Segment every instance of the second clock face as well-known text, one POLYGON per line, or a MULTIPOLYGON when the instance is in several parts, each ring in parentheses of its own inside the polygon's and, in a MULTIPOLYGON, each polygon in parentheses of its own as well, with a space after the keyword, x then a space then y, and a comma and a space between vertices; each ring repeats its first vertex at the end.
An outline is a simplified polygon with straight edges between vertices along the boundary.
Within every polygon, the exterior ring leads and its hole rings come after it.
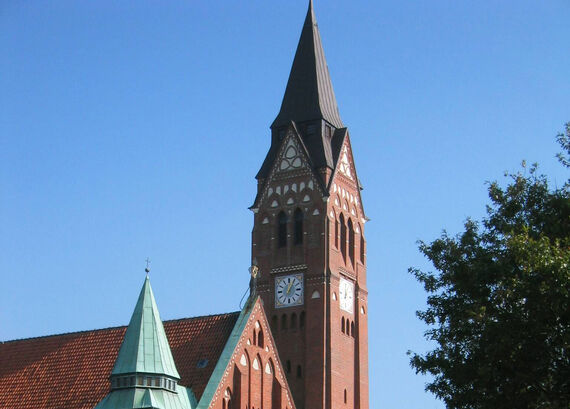
POLYGON ((303 304, 303 274, 293 274, 285 276, 276 277, 275 282, 275 306, 279 308, 282 307, 294 306, 303 304))

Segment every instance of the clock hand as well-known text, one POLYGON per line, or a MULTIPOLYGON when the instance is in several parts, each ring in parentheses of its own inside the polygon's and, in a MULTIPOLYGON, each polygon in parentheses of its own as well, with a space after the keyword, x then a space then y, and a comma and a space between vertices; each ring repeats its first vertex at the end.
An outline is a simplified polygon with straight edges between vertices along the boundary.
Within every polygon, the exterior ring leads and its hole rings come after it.
POLYGON ((291 281, 288 286, 286 292, 286 294, 289 294, 292 287, 293 281, 291 281))

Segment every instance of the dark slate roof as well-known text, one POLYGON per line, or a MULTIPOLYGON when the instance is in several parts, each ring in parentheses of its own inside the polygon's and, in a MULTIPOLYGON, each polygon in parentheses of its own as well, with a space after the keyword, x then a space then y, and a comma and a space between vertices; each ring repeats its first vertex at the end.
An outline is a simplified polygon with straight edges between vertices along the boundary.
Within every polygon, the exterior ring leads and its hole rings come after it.
MULTIPOLYGON (((21 409, 92 409, 108 392, 110 388, 109 378, 127 327, 110 328, 4 342, 0 342, 0 408, 21 409)), ((239 312, 233 313, 165 321, 164 327, 176 365, 181 377, 180 384, 191 388, 199 400, 239 316, 239 312), (208 360, 204 368, 197 365, 200 360, 208 360)))
POLYGON ((311 120, 324 119, 337 128, 342 128, 343 124, 339 114, 336 100, 331 81, 311 0, 298 45, 280 111, 273 123, 272 128, 286 125, 292 120, 296 122, 311 120))

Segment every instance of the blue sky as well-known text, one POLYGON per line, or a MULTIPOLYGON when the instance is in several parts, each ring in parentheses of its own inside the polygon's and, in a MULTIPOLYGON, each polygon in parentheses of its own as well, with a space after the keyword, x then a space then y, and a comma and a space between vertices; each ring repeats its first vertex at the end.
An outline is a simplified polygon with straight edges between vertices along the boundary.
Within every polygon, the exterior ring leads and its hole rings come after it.
MULTIPOLYGON (((0 6, 0 263, 3 295, 0 299, 0 340, 13 339, 127 324, 144 276, 144 258, 152 258, 152 283, 163 319, 235 311, 247 286, 252 218, 249 209, 257 189, 254 177, 270 144, 269 126, 278 112, 306 10, 307 0, 221 2, 5 1, 0 6)), ((363 202, 370 221, 366 226, 369 286, 371 408, 443 408, 442 404, 423 391, 425 379, 410 370, 406 350, 423 351, 430 347, 421 339, 425 328, 413 314, 425 305, 425 293, 406 271, 409 266, 430 267, 417 251, 416 240, 433 240, 445 229, 455 235, 466 217, 482 218, 487 200, 485 181, 503 180, 504 170, 518 170, 522 158, 539 165, 560 186, 568 176, 553 157, 558 150, 554 137, 570 119, 570 24, 570 4, 566 1, 429 1, 315 1, 315 9, 342 119, 349 128, 359 176, 364 186, 363 202)))

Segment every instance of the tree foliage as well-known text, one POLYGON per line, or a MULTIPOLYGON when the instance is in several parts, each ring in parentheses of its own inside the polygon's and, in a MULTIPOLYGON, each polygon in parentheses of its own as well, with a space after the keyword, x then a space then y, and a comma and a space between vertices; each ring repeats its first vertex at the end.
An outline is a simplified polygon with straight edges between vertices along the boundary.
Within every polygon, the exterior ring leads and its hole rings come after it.
MULTIPOLYGON (((570 178, 563 187, 550 188, 546 177, 538 173, 537 165, 527 166, 523 163, 523 171, 508 175, 507 187, 501 187, 497 182, 489 183, 488 190, 490 201, 485 218, 480 222, 466 220, 463 233, 453 237, 444 232, 441 237, 431 243, 419 242, 420 251, 434 264, 435 272, 425 272, 411 267, 410 272, 422 283, 428 295, 426 311, 417 311, 417 316, 429 326, 424 336, 437 344, 436 348, 424 354, 410 353, 412 366, 417 373, 430 374, 433 380, 425 388, 444 401, 448 408, 570 408, 570 178)), ((557 155, 561 164, 570 170, 570 122, 557 138, 563 152, 557 155)))

